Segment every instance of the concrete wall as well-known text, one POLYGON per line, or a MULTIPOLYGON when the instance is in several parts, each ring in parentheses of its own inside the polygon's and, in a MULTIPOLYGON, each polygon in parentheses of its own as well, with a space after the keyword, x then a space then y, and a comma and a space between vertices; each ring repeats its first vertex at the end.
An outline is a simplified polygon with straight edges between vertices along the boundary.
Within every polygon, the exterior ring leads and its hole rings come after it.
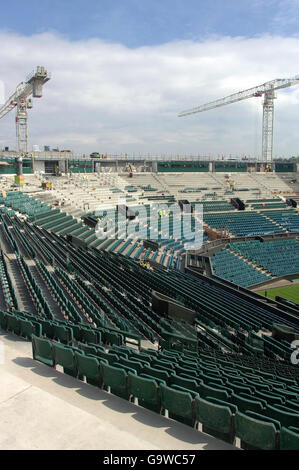
POLYGON ((45 163, 44 161, 36 160, 38 161, 34 161, 34 171, 40 172, 41 171, 45 172, 45 163))

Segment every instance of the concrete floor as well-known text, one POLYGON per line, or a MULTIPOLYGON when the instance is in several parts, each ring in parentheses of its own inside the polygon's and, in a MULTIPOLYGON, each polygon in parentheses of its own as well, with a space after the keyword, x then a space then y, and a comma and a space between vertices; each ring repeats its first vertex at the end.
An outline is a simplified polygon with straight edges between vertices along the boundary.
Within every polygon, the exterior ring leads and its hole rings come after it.
POLYGON ((136 450, 140 449, 155 450, 168 450, 185 449, 194 450, 231 450, 237 448, 203 433, 144 409, 64 374, 32 359, 31 343, 0 330, 0 450, 33 449, 49 449, 136 450))

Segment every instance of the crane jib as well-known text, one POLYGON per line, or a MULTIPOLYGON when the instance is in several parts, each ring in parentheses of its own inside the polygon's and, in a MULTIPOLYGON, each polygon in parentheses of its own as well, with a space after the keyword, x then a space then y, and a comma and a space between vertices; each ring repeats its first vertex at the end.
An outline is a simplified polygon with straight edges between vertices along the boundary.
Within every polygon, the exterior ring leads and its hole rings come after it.
POLYGON ((276 79, 255 87, 232 94, 228 96, 179 113, 177 117, 181 117, 206 111, 237 102, 253 97, 259 97, 264 95, 263 110, 262 148, 262 161, 272 162, 273 144, 273 118, 275 91, 276 90, 292 86, 299 83, 299 75, 289 79, 276 79))
POLYGON ((17 116, 16 118, 17 134, 18 151, 27 153, 28 149, 27 120, 28 119, 27 110, 32 108, 32 101, 29 97, 32 95, 34 97, 42 97, 42 86, 50 79, 50 75, 44 67, 37 66, 35 70, 27 77, 26 82, 19 83, 15 91, 0 108, 0 119, 10 112, 13 108, 17 107, 17 116))

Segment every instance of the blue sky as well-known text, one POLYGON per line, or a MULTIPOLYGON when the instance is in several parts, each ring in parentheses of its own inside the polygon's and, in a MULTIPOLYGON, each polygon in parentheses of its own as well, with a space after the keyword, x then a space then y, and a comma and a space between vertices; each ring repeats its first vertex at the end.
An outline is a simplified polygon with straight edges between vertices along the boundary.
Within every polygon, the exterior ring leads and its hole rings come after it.
POLYGON ((26 35, 30 35, 47 31, 55 31, 67 36, 70 40, 79 40, 97 37, 107 41, 121 43, 131 48, 142 46, 150 46, 178 40, 193 40, 198 41, 210 36, 240 36, 251 37, 264 34, 280 34, 286 36, 298 34, 299 7, 299 0, 145 0, 12 0, 4 4, 2 1, 0 25, 8 31, 16 32, 26 35))
MULTIPOLYGON (((8 99, 15 88, 37 65, 44 65, 51 73, 53 78, 45 85, 42 99, 33 99, 33 108, 29 113, 29 145, 48 145, 85 153, 96 151, 103 153, 132 153, 255 156, 261 151, 262 102, 256 98, 183 118, 176 117, 179 112, 277 78, 292 77, 299 74, 299 0, 96 0, 12 0, 1 4, 0 21, 0 102, 8 99)), ((298 131, 299 119, 299 86, 279 91, 275 102, 274 156, 299 155, 298 131)), ((0 120, 0 148, 5 146, 16 147, 14 111, 0 120)))

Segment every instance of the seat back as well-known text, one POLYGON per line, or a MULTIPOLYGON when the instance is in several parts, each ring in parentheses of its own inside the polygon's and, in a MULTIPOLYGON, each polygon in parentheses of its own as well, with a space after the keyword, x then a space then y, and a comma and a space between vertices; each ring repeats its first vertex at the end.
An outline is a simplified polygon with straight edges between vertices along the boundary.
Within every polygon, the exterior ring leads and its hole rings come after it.
POLYGON ((4 330, 8 329, 7 328, 7 319, 8 313, 4 311, 0 311, 0 328, 4 330))
POLYGON ((100 363, 100 371, 102 378, 104 388, 110 387, 110 392, 113 394, 125 399, 129 399, 129 395, 127 383, 127 374, 125 370, 112 366, 108 364, 100 363))
POLYGON ((99 359, 94 356, 89 355, 85 355, 75 351, 76 364, 79 376, 85 376, 87 383, 101 387, 102 383, 100 372, 100 363, 99 359))
POLYGON ((13 313, 7 315, 7 330, 11 331, 17 335, 20 335, 21 329, 21 327, 20 318, 13 314, 13 313))
POLYGON ((87 343, 97 343, 101 342, 101 332, 92 328, 81 328, 81 335, 82 341, 86 342, 87 343))
POLYGON ((160 412, 161 406, 160 401, 159 388, 157 383, 155 380, 142 377, 130 374, 128 376, 128 382, 129 392, 131 396, 138 399, 138 404, 144 407, 153 411, 160 412))
POLYGON ((293 430, 294 429, 287 429, 286 427, 282 427, 280 434, 280 450, 299 450, 299 429, 298 432, 293 430))
POLYGON ((235 416, 235 436, 241 439, 241 448, 251 450, 256 449, 271 450, 275 450, 276 446, 276 429, 274 424, 265 421, 261 421, 254 418, 250 417, 245 414, 238 411, 235 416))
POLYGON ((196 396, 194 403, 195 418, 197 422, 203 424, 203 432, 210 434, 227 442, 232 443, 234 442, 233 424, 232 417, 232 413, 229 407, 213 403, 205 399, 200 398, 196 396))
POLYGON ((171 386, 175 384, 186 388, 197 392, 198 390, 198 384, 196 381, 196 380, 187 379, 187 378, 176 375, 172 375, 171 374, 169 382, 171 386))
POLYGON ((145 373, 154 377, 156 377, 165 381, 167 384, 169 379, 170 374, 167 371, 147 366, 145 367, 144 368, 144 373, 145 373))
POLYGON ((297 413, 287 409, 287 407, 282 407, 284 406, 279 407, 274 405, 268 405, 266 411, 267 416, 268 416, 281 422, 282 426, 288 427, 291 426, 299 426, 299 412, 297 413))
POLYGON ((35 322, 35 324, 29 320, 24 319, 20 318, 20 332, 21 336, 27 339, 31 339, 32 334, 35 334, 36 336, 40 336, 41 332, 41 327, 39 324, 37 328, 37 322, 35 322))
POLYGON ((161 404, 163 411, 168 410, 168 416, 171 418, 191 426, 194 426, 194 422, 193 401, 190 393, 186 393, 181 391, 175 390, 167 386, 161 384, 160 387, 161 400, 161 404))
POLYGON ((54 367, 54 359, 52 343, 51 341, 45 338, 40 338, 36 336, 33 333, 32 338, 32 348, 33 358, 50 366, 54 367))
POLYGON ((58 324, 54 325, 54 335, 60 342, 68 345, 73 338, 73 332, 71 328, 70 327, 58 324))
POLYGON ((256 399, 248 399, 236 394, 232 394, 231 401, 237 406, 239 411, 244 412, 247 410, 250 410, 258 413, 263 411, 264 408, 262 402, 261 402, 256 399))
POLYGON ((125 359, 124 357, 120 357, 119 359, 119 363, 127 366, 136 370, 137 374, 139 374, 142 372, 143 368, 143 364, 139 362, 136 360, 125 359))
POLYGON ((226 400, 228 400, 229 396, 229 395, 228 391, 224 388, 212 387, 205 384, 201 384, 200 387, 200 396, 203 398, 210 396, 221 399, 226 400))
POLYGON ((62 366, 65 374, 66 373, 72 376, 76 377, 77 375, 77 369, 74 352, 72 348, 58 343, 53 343, 53 349, 54 359, 55 365, 58 364, 62 366))

